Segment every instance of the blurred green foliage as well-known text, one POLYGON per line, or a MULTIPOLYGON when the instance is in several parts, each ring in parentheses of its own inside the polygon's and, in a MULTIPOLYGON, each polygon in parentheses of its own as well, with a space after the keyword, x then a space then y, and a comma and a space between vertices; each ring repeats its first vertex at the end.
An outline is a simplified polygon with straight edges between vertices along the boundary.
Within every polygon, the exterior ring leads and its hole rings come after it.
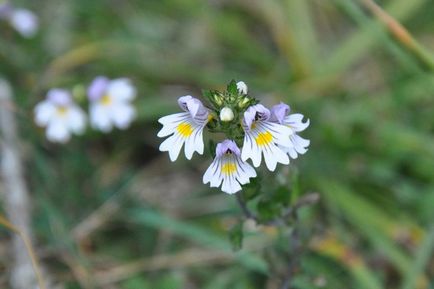
MULTIPOLYGON (((283 100, 311 119, 311 125, 303 135, 312 141, 309 153, 292 162, 291 169, 282 169, 277 173, 282 183, 295 185, 297 193, 291 199, 312 191, 320 192, 321 203, 300 210, 298 228, 303 248, 291 288, 375 289, 380 288, 434 288, 434 78, 429 52, 410 49, 392 37, 378 20, 358 0, 168 0, 148 1, 86 0, 67 1, 41 0, 36 2, 16 1, 40 15, 41 28, 36 39, 23 39, 4 23, 0 24, 0 74, 13 85, 27 168, 27 177, 34 203, 34 224, 39 255, 53 276, 69 288, 146 288, 161 289, 194 288, 218 289, 229 288, 279 288, 288 262, 294 257, 291 230, 245 225, 244 249, 232 253, 227 234, 239 221, 242 215, 234 198, 201 184, 201 176, 211 159, 206 156, 169 163, 168 156, 158 153, 157 118, 177 111, 176 98, 185 94, 200 95, 201 89, 222 89, 230 79, 245 80, 252 95, 269 105, 283 100), (65 145, 55 145, 46 141, 42 130, 33 125, 32 109, 49 88, 88 85, 96 75, 131 77, 140 92, 136 104, 139 116, 132 128, 107 135, 91 131, 65 145)), ((428 0, 386 0, 378 2, 409 30, 420 46, 433 49, 434 5, 428 0)), ((1 254, 0 272, 6 272, 10 259, 1 254)), ((1 240, 6 244, 8 233, 2 230, 1 240)))

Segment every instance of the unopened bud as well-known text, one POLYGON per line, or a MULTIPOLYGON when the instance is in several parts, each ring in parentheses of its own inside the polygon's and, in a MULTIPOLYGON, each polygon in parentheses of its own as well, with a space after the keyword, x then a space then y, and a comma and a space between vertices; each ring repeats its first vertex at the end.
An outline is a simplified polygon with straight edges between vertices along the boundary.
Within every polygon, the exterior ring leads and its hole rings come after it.
POLYGON ((244 97, 238 104, 239 108, 244 108, 250 101, 251 100, 247 97, 244 97))
POLYGON ((217 105, 221 106, 223 103, 223 101, 222 96, 221 96, 217 94, 215 95, 214 96, 214 101, 217 105))
POLYGON ((234 118, 234 114, 231 108, 227 107, 224 107, 220 112, 220 120, 224 122, 232 121, 234 118))
POLYGON ((246 95, 248 92, 248 88, 245 82, 241 81, 240 81, 235 85, 237 85, 237 89, 240 94, 242 95, 246 95))

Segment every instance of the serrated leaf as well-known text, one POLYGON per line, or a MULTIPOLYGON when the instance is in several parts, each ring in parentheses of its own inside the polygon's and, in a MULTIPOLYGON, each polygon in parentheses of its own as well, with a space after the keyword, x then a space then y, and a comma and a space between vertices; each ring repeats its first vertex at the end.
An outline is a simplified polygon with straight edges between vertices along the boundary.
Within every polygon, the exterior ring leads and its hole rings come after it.
POLYGON ((239 95, 238 94, 238 90, 237 87, 236 82, 235 80, 231 80, 231 81, 227 86, 227 91, 230 95, 235 96, 239 95))
POLYGON ((257 206, 257 210, 259 214, 260 219, 265 221, 266 220, 270 220, 274 218, 280 214, 280 208, 279 204, 276 204, 273 200, 267 199, 262 199, 258 202, 257 206))

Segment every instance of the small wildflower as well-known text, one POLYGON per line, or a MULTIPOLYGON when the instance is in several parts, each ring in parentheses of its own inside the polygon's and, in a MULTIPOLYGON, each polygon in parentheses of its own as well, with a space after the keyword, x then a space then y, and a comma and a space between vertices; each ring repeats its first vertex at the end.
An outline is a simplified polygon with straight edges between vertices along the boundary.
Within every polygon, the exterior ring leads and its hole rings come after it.
POLYGON ((220 120, 224 122, 228 122, 233 120, 234 118, 234 114, 231 108, 227 107, 224 107, 220 112, 220 120))
POLYGON ((36 33, 38 29, 38 17, 31 11, 26 9, 18 8, 14 8, 10 3, 4 2, 6 3, 0 4, 0 19, 3 19, 9 22, 12 27, 19 33, 24 37, 29 38, 33 37, 36 33))
POLYGON ((310 123, 309 119, 305 122, 303 122, 304 115, 300 114, 289 114, 290 110, 289 106, 283 103, 281 103, 272 107, 270 120, 276 123, 289 127, 293 132, 290 136, 290 138, 292 145, 288 147, 282 146, 281 149, 290 155, 289 156, 293 159, 298 158, 298 154, 304 154, 307 152, 307 148, 310 144, 310 141, 299 136, 297 133, 303 131, 308 127, 310 123))
POLYGON ((241 81, 240 81, 236 83, 237 88, 239 93, 243 95, 246 95, 248 92, 248 88, 245 82, 241 81))
POLYGON ((177 102, 185 112, 174 114, 160 118, 159 122, 163 125, 157 136, 162 137, 167 137, 160 146, 160 151, 169 151, 170 161, 175 161, 178 157, 183 146, 187 159, 191 159, 196 150, 200 155, 204 152, 203 132, 205 128, 213 134, 224 135, 227 139, 217 145, 215 158, 203 177, 203 183, 210 183, 211 187, 221 187, 222 191, 232 194, 241 190, 243 185, 249 183, 251 178, 255 177, 256 173, 253 167, 259 167, 263 156, 266 167, 271 171, 275 170, 278 163, 289 164, 290 159, 306 152, 309 141, 300 137, 296 134, 303 130, 309 125, 309 121, 302 123, 303 116, 299 114, 288 115, 289 107, 283 104, 273 107, 272 111, 259 104, 258 100, 247 94, 247 86, 243 81, 237 82, 233 80, 227 85, 226 91, 204 90, 205 105, 199 100, 188 95, 180 98, 177 102), (252 160, 253 166, 247 163, 248 159, 252 160))
POLYGON ((51 89, 47 94, 47 99, 39 103, 35 108, 35 121, 38 126, 46 127, 46 135, 49 141, 55 142, 66 143, 70 138, 71 133, 80 134, 84 131, 85 125, 85 115, 81 108, 80 108, 73 102, 70 94, 68 91, 61 89, 51 89))
POLYGON ((241 161, 240 150, 237 146, 234 141, 226 140, 216 146, 216 156, 214 160, 203 176, 203 184, 210 183, 210 187, 218 187, 222 184, 221 190, 226 193, 233 194, 241 190, 241 186, 250 182, 250 178, 256 177, 256 173, 253 167, 249 163, 241 161))
POLYGON ((181 148, 185 144, 184 150, 186 158, 190 160, 195 151, 202 155, 204 150, 203 133, 204 128, 210 119, 210 115, 208 109, 203 105, 201 101, 189 95, 178 98, 178 104, 185 112, 173 114, 163 117, 158 120, 164 127, 158 132, 158 137, 165 137, 171 135, 159 147, 160 151, 168 151, 170 159, 173 162, 178 158, 181 148))
POLYGON ((90 101, 90 121, 93 128, 106 132, 111 131, 114 126, 120 129, 126 129, 130 125, 136 114, 135 110, 131 102, 136 97, 136 88, 131 84, 130 79, 122 78, 111 80, 101 76, 94 79, 88 89, 88 97, 90 101))
POLYGON ((270 171, 274 171, 278 163, 289 164, 289 159, 286 153, 281 150, 278 146, 289 147, 292 145, 289 136, 294 133, 290 128, 280 124, 271 122, 270 120, 270 111, 261 104, 257 104, 248 108, 244 114, 243 127, 245 132, 244 141, 241 157, 244 162, 251 157, 254 167, 259 167, 263 153, 266 166, 270 171))

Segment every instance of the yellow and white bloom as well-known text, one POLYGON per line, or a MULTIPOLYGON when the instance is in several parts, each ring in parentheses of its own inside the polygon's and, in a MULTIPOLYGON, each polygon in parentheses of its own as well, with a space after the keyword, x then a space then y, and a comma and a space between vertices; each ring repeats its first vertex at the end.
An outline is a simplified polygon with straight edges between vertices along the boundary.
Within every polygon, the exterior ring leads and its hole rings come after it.
POLYGON ((204 150, 203 135, 203 130, 210 119, 210 115, 208 109, 203 105, 201 101, 189 95, 178 98, 178 104, 185 112, 173 114, 163 117, 158 120, 164 127, 158 132, 158 137, 165 137, 171 135, 159 147, 160 151, 168 151, 171 162, 175 161, 178 157, 182 147, 185 144, 184 150, 186 158, 190 160, 192 157, 194 152, 197 152, 202 155, 204 150))
POLYGON ((104 132, 108 132, 112 130, 113 126, 120 129, 125 129, 129 127, 136 115, 135 109, 131 102, 132 102, 136 95, 136 88, 131 84, 130 79, 122 78, 111 80, 105 77, 101 76, 94 79, 88 89, 88 97, 90 101, 90 121, 93 128, 100 130, 104 132))
POLYGON ((203 176, 203 183, 205 184, 210 183, 210 187, 218 187, 221 185, 221 190, 226 193, 233 194, 241 190, 241 186, 250 182, 250 178, 256 177, 256 173, 253 167, 249 164, 241 160, 240 151, 234 141, 226 140, 216 146, 216 156, 214 160, 203 176))
POLYGON ((251 157, 254 166, 258 168, 261 163, 262 155, 264 155, 265 164, 270 171, 274 171, 278 163, 289 164, 289 156, 279 147, 291 147, 292 145, 290 137, 293 134, 293 130, 286 126, 276 123, 270 121, 270 111, 261 104, 257 104, 248 108, 244 114, 243 125, 245 133, 241 157, 244 162, 251 157))
POLYGON ((85 130, 85 115, 81 108, 76 105, 72 100, 70 93, 68 91, 61 89, 51 89, 47 95, 47 99, 36 105, 35 110, 35 121, 38 126, 46 127, 46 135, 49 141, 56 142, 65 143, 70 139, 71 133, 80 134, 85 130))
POLYGON ((287 147, 283 146, 280 148, 287 153, 292 159, 296 159, 298 156, 298 154, 305 154, 309 145, 310 145, 310 141, 299 136, 298 133, 305 130, 309 126, 310 122, 308 118, 306 122, 303 122, 304 115, 298 113, 296 114, 289 114, 290 110, 289 106, 283 103, 281 103, 272 107, 270 120, 277 123, 284 125, 290 128, 294 132, 290 137, 291 142, 291 146, 287 147))

